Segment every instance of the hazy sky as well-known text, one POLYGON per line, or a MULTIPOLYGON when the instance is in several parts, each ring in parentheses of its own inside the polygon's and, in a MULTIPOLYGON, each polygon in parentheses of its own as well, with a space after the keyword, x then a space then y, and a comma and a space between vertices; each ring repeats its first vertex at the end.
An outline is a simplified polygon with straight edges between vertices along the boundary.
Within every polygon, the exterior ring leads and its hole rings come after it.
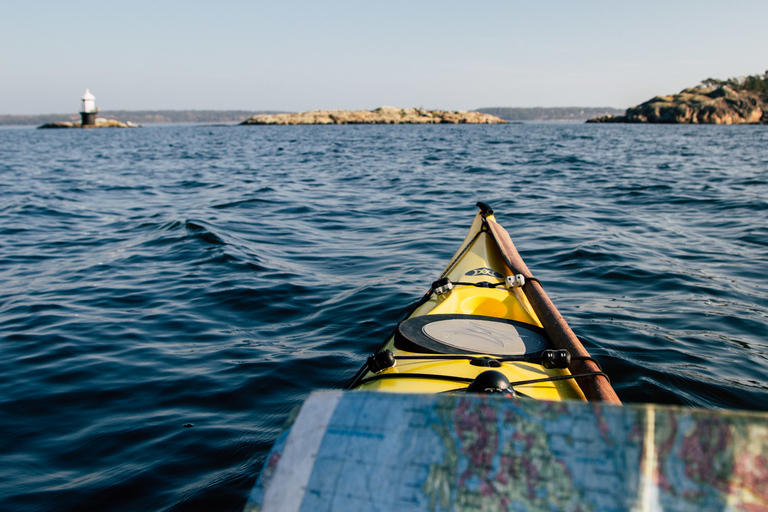
POLYGON ((764 72, 768 67, 768 1, 606 1, 602 2, 556 1, 316 1, 90 1, 1 0, 0 11, 0 114, 75 113, 86 86, 96 96, 99 109, 226 109, 299 111, 322 108, 371 109, 384 105, 458 110, 497 106, 632 106, 659 94, 675 93, 708 77, 724 78, 764 72))

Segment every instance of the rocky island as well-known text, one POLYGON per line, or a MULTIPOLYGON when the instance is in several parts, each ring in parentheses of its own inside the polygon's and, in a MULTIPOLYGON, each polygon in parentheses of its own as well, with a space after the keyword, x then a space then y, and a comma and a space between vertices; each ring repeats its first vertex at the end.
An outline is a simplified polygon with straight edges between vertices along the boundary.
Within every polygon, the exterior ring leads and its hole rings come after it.
POLYGON ((42 125, 38 127, 39 129, 60 128, 82 128, 86 129, 97 128, 135 128, 140 126, 129 121, 127 122, 122 122, 114 119, 96 118, 95 125, 82 126, 81 121, 63 121, 48 123, 42 125))
POLYGON ((113 119, 99 118, 97 115, 99 110, 95 102, 95 97, 87 88, 82 98, 82 106, 80 110, 80 121, 65 121, 49 122, 37 127, 41 129, 62 128, 76 128, 80 129, 103 128, 120 128, 139 127, 131 122, 123 122, 113 119))
POLYGON ((284 125, 377 124, 501 124, 507 122, 497 117, 489 114, 471 111, 448 111, 417 109, 405 109, 385 106, 371 111, 363 110, 352 111, 344 110, 321 110, 292 114, 260 115, 254 116, 241 123, 241 125, 284 125))
POLYGON ((677 94, 666 96, 657 96, 639 105, 629 108, 623 116, 615 116, 609 115, 588 120, 587 123, 665 123, 694 124, 768 124, 768 70, 764 76, 759 75, 725 80, 709 79, 703 81, 701 85, 685 89, 677 94))

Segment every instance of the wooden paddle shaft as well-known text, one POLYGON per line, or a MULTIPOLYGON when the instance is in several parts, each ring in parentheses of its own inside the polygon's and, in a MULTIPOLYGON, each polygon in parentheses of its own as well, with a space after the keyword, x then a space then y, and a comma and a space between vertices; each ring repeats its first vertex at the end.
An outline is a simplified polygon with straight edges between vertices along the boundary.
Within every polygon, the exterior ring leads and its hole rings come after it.
MULTIPOLYGON (((533 280, 527 280, 524 288, 527 297, 553 344, 558 349, 566 349, 574 356, 589 357, 588 353, 543 289, 539 282, 533 280)), ((502 252, 507 264, 513 272, 521 274, 528 279, 533 277, 513 243, 507 231, 490 216, 486 220, 493 236, 502 252)), ((600 401, 617 404, 622 404, 607 378, 603 376, 591 376, 575 379, 588 401, 600 401)), ((574 373, 598 372, 600 368, 592 361, 572 361, 571 367, 574 373)))

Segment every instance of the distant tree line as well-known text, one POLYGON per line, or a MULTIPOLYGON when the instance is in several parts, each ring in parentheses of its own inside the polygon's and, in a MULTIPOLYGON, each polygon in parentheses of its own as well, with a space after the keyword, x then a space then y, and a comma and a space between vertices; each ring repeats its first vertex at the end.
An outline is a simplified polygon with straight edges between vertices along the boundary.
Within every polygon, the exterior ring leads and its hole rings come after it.
POLYGON ((752 75, 744 77, 738 77, 730 78, 726 80, 722 80, 710 78, 702 81, 703 85, 714 88, 726 86, 738 91, 749 91, 754 92, 764 97, 768 98, 768 70, 762 75, 752 75))
MULTIPOLYGON (((225 111, 211 110, 162 110, 140 111, 113 110, 111 111, 99 111, 98 117, 140 124, 167 123, 238 123, 255 115, 284 113, 282 111, 256 111, 234 110, 225 111)), ((78 121, 81 117, 75 113, 70 114, 18 115, 0 115, 0 126, 19 125, 41 125, 47 123, 66 121, 78 121)))
POLYGON ((493 107, 491 108, 483 108, 477 109, 478 112, 487 113, 508 121, 584 121, 591 118, 609 115, 623 115, 625 110, 608 107, 537 107, 529 108, 493 107))

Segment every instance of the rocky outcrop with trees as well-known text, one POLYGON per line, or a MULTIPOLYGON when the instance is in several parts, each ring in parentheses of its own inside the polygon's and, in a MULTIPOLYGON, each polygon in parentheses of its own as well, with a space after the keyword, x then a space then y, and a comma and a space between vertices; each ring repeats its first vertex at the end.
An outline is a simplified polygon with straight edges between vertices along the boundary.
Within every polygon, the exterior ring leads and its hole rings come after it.
POLYGON ((768 71, 762 76, 758 75, 725 80, 709 79, 705 80, 698 86, 686 89, 677 94, 666 96, 657 96, 637 106, 629 108, 623 116, 604 116, 586 121, 597 123, 670 123, 693 124, 768 124, 768 71))
POLYGON ((493 115, 469 111, 461 111, 455 112, 447 111, 416 109, 404 109, 393 107, 381 107, 372 111, 362 110, 353 111, 343 110, 321 110, 292 114, 264 115, 254 116, 240 124, 245 125, 299 125, 320 124, 324 125, 339 124, 480 124, 497 124, 507 122, 493 115))

